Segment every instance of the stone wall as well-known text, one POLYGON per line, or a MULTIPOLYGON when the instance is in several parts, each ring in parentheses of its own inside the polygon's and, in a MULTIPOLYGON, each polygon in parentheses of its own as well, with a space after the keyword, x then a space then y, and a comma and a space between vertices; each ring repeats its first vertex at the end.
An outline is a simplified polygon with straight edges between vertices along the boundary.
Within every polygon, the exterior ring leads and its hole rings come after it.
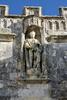
MULTIPOLYGON (((51 45, 48 40, 48 45, 46 42, 47 37, 53 36, 58 35, 56 36, 62 35, 62 37, 67 35, 67 22, 64 16, 54 16, 56 17, 50 16, 41 16, 41 12, 40 11, 40 16, 31 15, 29 16, 21 15, 23 16, 5 16, 0 18, 0 28, 4 29, 9 29, 11 32, 16 34, 16 36, 13 42, 4 42, 0 41, 0 60, 6 59, 3 61, 5 62, 0 62, 0 99, 3 100, 66 100, 67 98, 67 43, 52 43, 56 41, 53 41, 53 39, 51 45), (39 36, 36 37, 42 40, 40 41, 43 47, 42 54, 42 65, 43 77, 38 80, 27 80, 22 77, 22 67, 23 67, 21 63, 22 63, 23 52, 23 48, 25 37, 26 32, 29 27, 30 26, 35 26, 34 32, 35 31, 39 34, 35 34, 39 36), (20 81, 19 79, 20 76, 20 81), (37 82, 34 82, 35 81, 37 82)), ((62 41, 61 39, 60 42, 62 41)), ((31 28, 30 29, 31 31, 31 28)))
POLYGON ((58 43, 56 44, 51 44, 47 46, 47 64, 48 68, 47 66, 48 70, 48 74, 49 82, 51 86, 50 90, 51 92, 51 96, 54 98, 56 98, 60 100, 66 100, 67 98, 67 43, 58 43))
POLYGON ((13 43, 14 42, 0 42, 0 53, 1 51, 0 56, 0 61, 3 61, 4 59, 8 59, 12 57, 13 55, 13 45, 12 47, 13 43))
MULTIPOLYGON (((29 82, 31 81, 31 80, 27 82, 23 81, 22 80, 22 79, 18 81, 16 78, 17 78, 16 69, 15 69, 8 68, 4 67, 1 72, 2 77, 2 81, 0 77, 0 90, 1 88, 0 94, 1 98, 3 96, 7 96, 7 99, 9 95, 10 98, 5 100, 23 100, 21 99, 26 100, 30 99, 33 100, 45 100, 43 99, 50 100, 64 100, 62 99, 66 100, 67 96, 67 91, 66 93, 67 89, 67 44, 61 43, 53 43, 55 44, 45 45, 44 48, 44 53, 42 53, 46 56, 43 57, 45 62, 43 63, 43 67, 47 68, 46 69, 47 71, 47 84, 45 79, 41 83, 37 81, 36 84, 33 80, 33 84, 29 82), (48 67, 46 67, 44 66, 46 66, 48 67), (12 72, 12 76, 11 74, 12 72), (9 71, 10 70, 12 71, 9 71), (7 78, 4 78, 5 77, 7 78)), ((19 72, 18 74, 20 74, 19 72)))

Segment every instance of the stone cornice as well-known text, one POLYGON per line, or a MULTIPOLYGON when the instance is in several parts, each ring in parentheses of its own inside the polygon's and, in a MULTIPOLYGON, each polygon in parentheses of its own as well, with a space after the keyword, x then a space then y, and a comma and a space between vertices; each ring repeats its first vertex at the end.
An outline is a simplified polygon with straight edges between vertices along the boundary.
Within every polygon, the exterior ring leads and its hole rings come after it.
POLYGON ((15 38, 16 34, 15 33, 11 33, 8 29, 0 29, 0 42, 9 42, 13 40, 15 38))
POLYGON ((46 38, 48 42, 55 43, 67 43, 67 35, 50 35, 46 38))

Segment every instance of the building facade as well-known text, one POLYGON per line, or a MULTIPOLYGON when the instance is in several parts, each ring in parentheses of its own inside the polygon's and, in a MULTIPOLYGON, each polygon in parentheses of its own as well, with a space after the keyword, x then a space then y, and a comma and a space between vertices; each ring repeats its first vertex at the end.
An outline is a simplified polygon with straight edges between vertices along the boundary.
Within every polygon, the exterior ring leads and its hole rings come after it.
POLYGON ((0 94, 1 98, 4 94, 6 99, 7 96, 8 97, 7 100, 22 100, 23 97, 23 100, 40 100, 41 97, 41 100, 63 100, 63 98, 65 98, 64 100, 66 100, 67 91, 66 93, 67 87, 66 75, 67 70, 66 66, 67 62, 67 8, 65 7, 59 8, 59 16, 50 16, 42 15, 42 8, 40 7, 30 6, 26 6, 24 7, 22 15, 9 15, 9 10, 8 6, 4 5, 0 5, 0 53, 0 70, 1 68, 0 75, 0 81, 2 93, 0 90, 0 94), (45 69, 43 69, 45 74, 44 73, 44 78, 36 79, 34 77, 33 82, 29 79, 24 79, 23 74, 23 50, 24 42, 28 36, 28 32, 29 33, 33 31, 35 31, 36 35, 35 37, 40 43, 43 47, 44 53, 43 51, 44 56, 42 56, 43 60, 42 65, 45 69), (24 88, 24 92, 19 86, 19 83, 22 88, 23 86, 24 80, 28 80, 25 83, 27 84, 27 88, 24 84, 25 90, 24 88), (49 96, 48 90, 51 91, 52 98, 50 97, 49 96), (4 86, 8 86, 9 88, 7 89, 6 90, 4 86), (14 87, 14 88, 10 88, 11 86, 14 87), (31 84, 32 82, 33 84, 33 85, 31 84), (26 89, 29 88, 29 90, 26 89), (17 89, 15 89, 16 88, 17 86, 17 89), (52 87, 51 89, 49 88, 52 87), (13 93, 11 92, 14 91, 13 93), (46 60, 47 58, 47 62, 46 60), (7 94, 6 92, 7 90, 7 94), (31 92, 32 90, 32 94, 31 92), (17 98, 18 95, 18 99, 17 98), (50 82, 47 82, 48 81, 50 82), (19 88, 19 91, 18 89, 19 88), (18 90, 18 93, 17 91, 18 90))

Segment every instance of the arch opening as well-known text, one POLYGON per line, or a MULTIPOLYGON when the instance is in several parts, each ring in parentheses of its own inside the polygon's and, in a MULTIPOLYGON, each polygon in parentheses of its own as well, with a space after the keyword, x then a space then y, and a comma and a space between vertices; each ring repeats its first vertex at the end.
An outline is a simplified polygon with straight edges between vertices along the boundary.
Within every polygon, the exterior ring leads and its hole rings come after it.
POLYGON ((61 25, 62 30, 65 30, 66 28, 65 21, 64 23, 62 20, 61 25))
POLYGON ((55 23, 55 30, 59 30, 59 24, 56 20, 55 23))
POLYGON ((26 31, 25 34, 25 39, 29 38, 29 34, 31 31, 35 31, 36 34, 35 37, 37 39, 41 42, 41 27, 34 25, 30 25, 32 26, 28 26, 26 31))

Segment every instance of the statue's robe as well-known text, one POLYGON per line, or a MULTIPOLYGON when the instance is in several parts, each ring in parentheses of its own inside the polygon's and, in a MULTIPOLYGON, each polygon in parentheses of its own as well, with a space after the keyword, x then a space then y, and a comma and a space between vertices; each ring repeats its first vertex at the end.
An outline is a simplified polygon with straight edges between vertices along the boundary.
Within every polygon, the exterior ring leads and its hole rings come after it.
POLYGON ((27 71, 27 70, 32 68, 37 70, 40 71, 41 71, 41 46, 38 40, 34 39, 36 40, 29 41, 29 39, 27 39, 24 44, 24 54, 23 52, 24 58, 23 57, 25 64, 25 71, 27 71), (26 46, 26 44, 27 44, 27 45, 26 46))

